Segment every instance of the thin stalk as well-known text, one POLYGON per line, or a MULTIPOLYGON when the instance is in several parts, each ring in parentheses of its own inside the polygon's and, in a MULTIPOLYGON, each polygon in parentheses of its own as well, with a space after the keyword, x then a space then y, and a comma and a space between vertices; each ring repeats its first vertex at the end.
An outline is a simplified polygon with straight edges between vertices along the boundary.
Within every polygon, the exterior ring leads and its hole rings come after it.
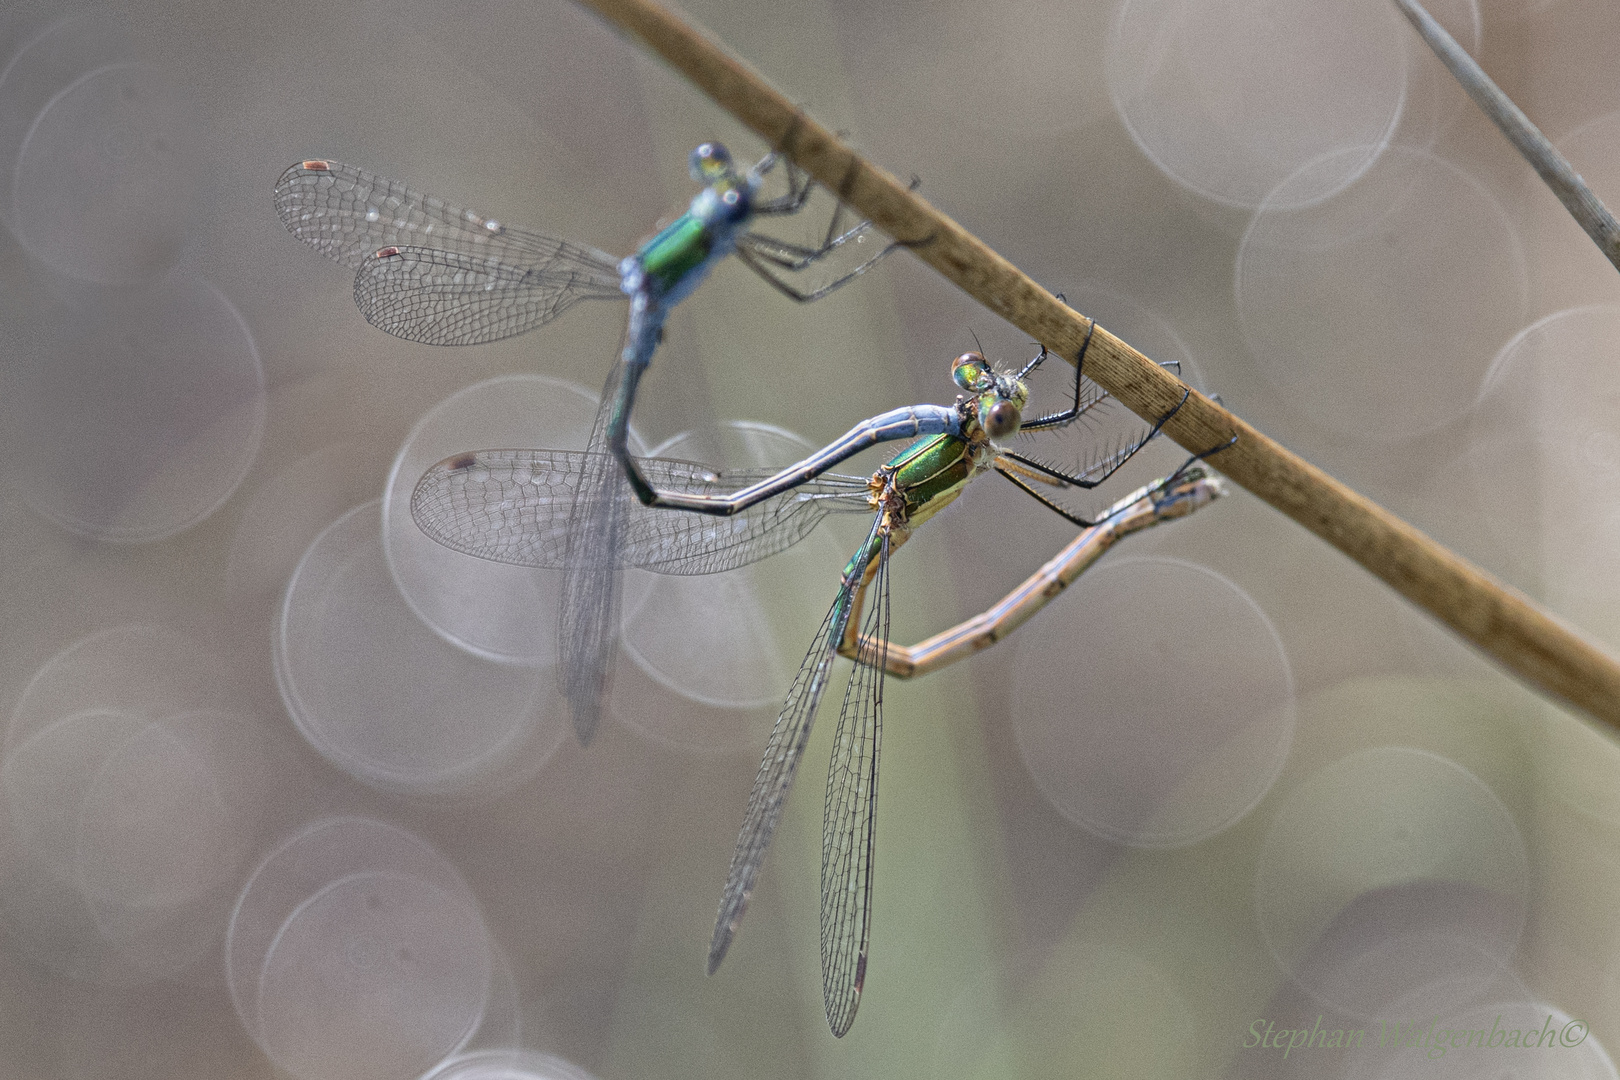
POLYGON ((1474 101, 1510 140, 1612 264, 1620 270, 1620 224, 1567 160, 1457 42, 1416 0, 1394 0, 1422 37, 1474 101))

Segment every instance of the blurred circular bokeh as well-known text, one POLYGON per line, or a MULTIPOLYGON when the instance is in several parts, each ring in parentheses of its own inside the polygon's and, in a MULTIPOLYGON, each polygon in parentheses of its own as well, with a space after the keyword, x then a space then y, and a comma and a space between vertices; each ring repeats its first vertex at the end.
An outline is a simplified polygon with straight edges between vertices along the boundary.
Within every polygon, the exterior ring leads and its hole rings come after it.
POLYGON ((1432 1011, 1466 1006, 1504 974, 1516 951, 1528 909, 1530 877, 1525 841, 1515 820, 1496 794, 1469 770, 1432 752, 1397 745, 1354 751, 1299 781, 1277 808, 1260 853, 1255 900, 1261 932, 1279 967, 1311 995, 1364 1019, 1392 1018, 1414 994, 1432 1011))
POLYGON ((380 502, 376 500, 352 509, 322 532, 308 548, 288 584, 274 644, 275 673, 287 709, 303 738, 334 765, 363 782, 382 788, 425 794, 474 793, 487 795, 533 771, 560 745, 567 729, 565 710, 548 671, 485 659, 452 645, 421 622, 402 599, 383 557, 380 502))
POLYGON ((1205 198, 1233 206, 1254 207, 1269 197, 1274 204, 1293 209, 1326 199, 1365 172, 1383 151, 1402 116, 1408 72, 1402 25, 1391 6, 1370 0, 1324 5, 1287 0, 1125 0, 1119 5, 1104 55, 1110 92, 1119 114, 1141 151, 1173 180, 1205 198), (1277 186, 1311 162, 1332 159, 1281 193, 1277 186))
POLYGON ((24 455, 11 466, 30 505, 57 524, 93 540, 141 544, 164 539, 207 518, 235 492, 258 454, 268 406, 265 374, 252 334, 233 303, 213 284, 185 275, 164 277, 141 289, 79 302, 51 305, 26 317, 32 335, 19 340, 21 385, 11 405, 24 455))
POLYGON ((1072 822, 1109 841, 1135 846, 1169 848, 1195 843, 1235 823, 1254 807, 1274 782, 1287 756, 1295 720, 1295 692, 1290 663, 1271 620, 1240 587, 1208 568, 1174 558, 1122 558, 1091 569, 1020 631, 1013 668, 1012 724, 1025 767, 1048 802, 1072 822))
POLYGON ((1620 305, 1593 305, 1552 313, 1520 331, 1497 353, 1470 416, 1470 464, 1474 491, 1485 520, 1518 558, 1512 569, 1526 587, 1537 589, 1560 613, 1608 642, 1620 641, 1620 575, 1608 553, 1620 539, 1620 495, 1609 494, 1620 490, 1620 394, 1608 386, 1616 341, 1620 339, 1620 305))
POLYGON ((104 285, 130 285, 173 267, 196 219, 201 185, 200 163, 190 149, 195 121, 182 91, 164 70, 144 63, 120 62, 87 72, 52 97, 32 123, 18 152, 12 185, 10 214, 15 234, 28 252, 62 275, 104 285))
POLYGON ((864 3, 847 7, 859 20, 860 31, 847 37, 846 48, 869 69, 870 93, 886 102, 886 108, 918 124, 973 131, 978 138, 1001 139, 1011 132, 1075 136, 1108 108, 1084 83, 1095 79, 1095 33, 1099 15, 1062 0, 1011 0, 994 6, 972 4, 934 8, 922 19, 915 6, 903 3, 864 3), (906 64, 894 63, 896 52, 905 54, 906 64))
POLYGON ((386 1080, 418 1076, 466 1045, 481 1028, 500 967, 480 908, 456 870, 429 845, 404 829, 367 818, 333 817, 314 822, 280 844, 259 865, 240 892, 231 920, 226 962, 227 981, 242 1025, 279 1068, 302 1080, 386 1080))
POLYGON ((225 569, 226 588, 233 601, 245 604, 272 598, 277 602, 304 551, 320 532, 350 508, 374 498, 383 487, 390 466, 391 448, 363 440, 344 440, 310 451, 258 483, 244 498, 240 519, 234 532, 225 569))
POLYGON ((576 1065, 551 1055, 524 1050, 490 1049, 454 1055, 424 1076, 420 1080, 593 1080, 591 1074, 576 1065))
POLYGON ((218 656, 186 636, 156 626, 133 624, 94 634, 60 651, 35 672, 12 712, 0 777, 4 792, 0 856, 7 869, 0 901, 16 942, 37 961, 74 979, 116 987, 160 979, 194 978, 219 946, 236 877, 270 802, 269 769, 286 767, 256 716, 246 711, 218 656))
POLYGON ((127 19, 118 7, 65 13, 26 38, 0 69, 0 165, 4 165, 5 193, 0 199, 0 221, 15 232, 11 193, 18 156, 37 119, 57 95, 88 74, 135 59, 127 19))
POLYGON ((1317 425, 1365 443, 1391 442, 1423 435, 1459 418, 1471 404, 1490 357, 1521 323, 1529 295, 1525 258, 1512 220, 1488 190, 1456 165, 1423 151, 1394 148, 1352 186, 1302 208, 1293 191, 1315 189, 1317 173, 1336 170, 1335 157, 1319 158, 1282 182, 1260 205, 1243 237, 1235 268, 1236 307, 1246 340, 1271 387, 1317 425))
MULTIPOLYGON (((734 956, 710 979, 700 962, 719 879, 767 732, 869 515, 829 517, 793 549, 732 574, 682 579, 630 572, 609 725, 579 749, 555 690, 555 573, 489 564, 432 544, 407 512, 416 478, 449 454, 494 447, 582 447, 625 319, 623 304, 579 305, 536 333, 465 349, 432 348, 379 333, 354 311, 351 274, 286 233, 270 190, 290 162, 331 156, 522 226, 626 254, 690 203, 689 149, 718 138, 746 165, 769 149, 670 69, 571 0, 365 0, 349 5, 16 0, 0 10, 0 695, 0 1077, 534 1080, 705 1075, 1304 1077, 1528 1074, 1614 1077, 1600 1049, 1618 1039, 1615 747, 1534 696, 1307 531, 1244 494, 1127 541, 998 648, 886 694, 878 937, 856 1031, 832 1042, 816 988, 816 820, 830 699, 734 956), (1517 1060, 1241 1051, 1251 1023, 1529 1025, 1554 1015, 1591 1020, 1591 1043, 1517 1060)), ((1620 278, 1387 0, 1143 0, 761 4, 706 0, 696 17, 806 109, 1087 315, 1284 442, 1609 646, 1620 643, 1611 371, 1620 278)), ((788 463, 882 408, 949 399, 948 358, 976 346, 1007 366, 1034 356, 1032 338, 937 275, 903 250, 820 303, 792 304, 731 258, 672 313, 635 414, 661 452, 734 468, 788 463)), ((1425 1, 1613 206, 1620 202, 1620 8, 1589 0, 1425 1)), ((895 639, 911 642, 985 608, 1075 536, 1075 525, 988 479, 922 531, 895 564, 895 639)), ((1095 460, 1147 422, 1115 407, 1016 446, 1064 467, 1095 460)), ((1082 515, 1179 466, 1189 451, 1164 438, 1098 492, 1058 491, 1082 515)), ((835 197, 818 189, 802 215, 758 224, 787 240, 819 241, 835 197)), ((1033 377, 1032 411, 1068 404, 1073 369, 1054 360, 1033 377)), ((845 467, 865 475, 894 445, 845 467)))

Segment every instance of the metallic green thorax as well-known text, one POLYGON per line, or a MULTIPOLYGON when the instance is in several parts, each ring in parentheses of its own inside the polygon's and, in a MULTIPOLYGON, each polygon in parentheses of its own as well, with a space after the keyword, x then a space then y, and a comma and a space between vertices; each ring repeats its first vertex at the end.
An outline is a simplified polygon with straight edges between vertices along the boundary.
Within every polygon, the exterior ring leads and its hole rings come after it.
POLYGON ((892 473, 892 486, 904 499, 903 523, 913 529, 955 499, 971 479, 980 471, 973 443, 951 434, 941 434, 919 440, 889 462, 884 471, 892 473))
MULTIPOLYGON (((888 462, 874 478, 874 498, 893 516, 888 529, 891 553, 907 539, 912 530, 958 497, 969 481, 985 469, 992 455, 988 442, 982 439, 972 440, 949 434, 939 434, 919 440, 888 462), (880 477, 886 481, 882 490, 875 489, 880 477)), ((845 577, 852 575, 863 562, 874 568, 878 551, 863 545, 845 566, 845 577)), ((881 545, 883 535, 875 533, 870 544, 881 545)))
POLYGON ((647 242, 639 253, 643 270, 656 284, 658 292, 668 291, 687 274, 702 263, 711 250, 710 237, 704 222, 693 214, 687 212, 647 242))
POLYGON ((933 435, 915 442, 885 465, 873 479, 886 478, 885 492, 874 492, 890 514, 891 551, 907 539, 911 531, 956 499, 969 482, 990 466, 994 453, 989 441, 977 430, 970 429, 969 437, 947 434, 933 435))

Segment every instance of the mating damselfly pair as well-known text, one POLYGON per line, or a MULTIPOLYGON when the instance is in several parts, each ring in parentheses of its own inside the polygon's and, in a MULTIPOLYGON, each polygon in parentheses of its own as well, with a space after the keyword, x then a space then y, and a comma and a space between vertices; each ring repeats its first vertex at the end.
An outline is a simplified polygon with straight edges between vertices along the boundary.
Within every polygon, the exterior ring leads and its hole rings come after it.
POLYGON ((871 232, 865 221, 844 229, 840 204, 818 245, 794 245, 750 230, 755 218, 800 212, 814 186, 789 163, 787 193, 769 200, 760 194, 775 154, 739 173, 724 148, 709 142, 692 151, 690 172, 705 185, 686 212, 624 259, 499 222, 350 166, 309 160, 287 170, 276 185, 276 206, 288 229, 329 257, 355 268, 355 301, 368 322, 405 339, 432 344, 465 345, 499 340, 544 325, 578 300, 628 296, 631 306, 624 348, 607 381, 586 450, 488 449, 456 454, 425 473, 411 498, 413 518, 434 540, 478 558, 565 571, 557 645, 564 687, 581 741, 589 741, 601 715, 619 628, 619 577, 626 566, 674 574, 715 574, 779 552, 801 539, 829 512, 864 513, 873 518, 865 539, 844 568, 836 596, 806 654, 769 740, 727 878, 709 956, 711 974, 721 961, 741 920, 838 654, 855 660, 839 718, 824 816, 822 882, 822 958, 825 1008, 834 1035, 848 1031, 863 987, 869 943, 878 759, 885 675, 917 675, 994 642, 1022 622, 1122 536, 1198 508, 1224 492, 1195 462, 1205 453, 1090 519, 1064 506, 1061 493, 1099 486, 1156 435, 1168 416, 1078 468, 1059 468, 1004 445, 1015 435, 1063 429, 1104 406, 1109 397, 1083 377, 1083 347, 1066 407, 1025 421, 1029 378, 1051 354, 1044 348, 1018 371, 997 371, 976 351, 957 358, 951 372, 961 393, 953 405, 912 405, 875 415, 802 461, 781 470, 728 471, 671 459, 632 457, 626 435, 638 384, 659 342, 668 313, 731 253, 779 290, 802 303, 818 299, 873 266, 893 244, 819 287, 800 289, 790 279, 871 232), (889 558, 921 524, 959 496, 971 480, 993 470, 1084 531, 1059 556, 988 612, 911 650, 889 643, 889 558), (870 446, 905 438, 916 441, 869 476, 838 475, 833 468, 870 446))

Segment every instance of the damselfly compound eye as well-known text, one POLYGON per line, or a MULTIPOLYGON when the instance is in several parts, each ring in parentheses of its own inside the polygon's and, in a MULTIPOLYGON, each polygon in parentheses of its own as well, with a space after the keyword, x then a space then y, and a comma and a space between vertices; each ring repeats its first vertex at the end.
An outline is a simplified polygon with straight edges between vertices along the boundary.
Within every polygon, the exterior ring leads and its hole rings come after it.
POLYGON ((1018 430, 1021 423, 1020 409, 1011 401, 1000 399, 986 409, 982 401, 980 408, 980 422, 986 433, 993 439, 1005 438, 1018 430))
POLYGON ((966 352, 954 360, 952 376, 957 385, 963 389, 975 392, 981 392, 989 388, 993 383, 993 377, 983 356, 976 352, 966 352))
POLYGON ((716 179, 730 172, 732 163, 731 156, 725 147, 717 142, 701 144, 692 151, 689 161, 690 173, 694 180, 706 182, 716 179))

